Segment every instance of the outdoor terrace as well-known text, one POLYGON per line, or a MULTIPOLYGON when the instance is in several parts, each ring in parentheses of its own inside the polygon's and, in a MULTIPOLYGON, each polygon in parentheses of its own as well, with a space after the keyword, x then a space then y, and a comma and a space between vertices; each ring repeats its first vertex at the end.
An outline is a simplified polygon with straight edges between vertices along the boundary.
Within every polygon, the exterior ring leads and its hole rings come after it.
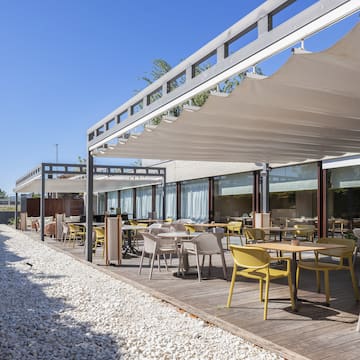
MULTIPOLYGON (((99 248, 93 258, 93 264, 87 264, 145 291, 162 300, 171 303, 181 311, 185 311, 210 323, 225 329, 260 346, 279 353, 287 359, 337 359, 340 355, 344 359, 357 359, 360 342, 359 333, 355 331, 360 309, 360 305, 354 301, 349 273, 342 271, 330 273, 331 301, 330 307, 309 302, 301 303, 298 312, 291 311, 289 300, 270 300, 288 297, 288 287, 285 281, 273 281, 270 286, 270 296, 268 320, 263 321, 263 304, 258 301, 258 282, 238 278, 235 286, 232 306, 229 310, 225 306, 231 281, 222 280, 220 261, 216 256, 212 257, 215 268, 211 273, 211 277, 199 283, 195 275, 184 278, 173 276, 177 269, 177 259, 175 259, 169 272, 154 270, 153 279, 148 281, 148 264, 146 260, 142 275, 138 276, 139 257, 124 258, 121 266, 105 266, 102 256, 102 249, 99 248)), ((315 302, 324 301, 324 294, 316 293, 315 273, 303 271, 298 296, 315 302)), ((46 244, 84 262, 84 246, 64 246, 61 242, 46 237, 46 244)), ((232 261, 229 251, 225 251, 229 280, 232 272, 232 261)), ((359 279, 360 271, 358 263, 355 270, 359 279)), ((34 232, 27 232, 33 237, 40 237, 34 232)), ((192 266, 196 262, 190 259, 192 266)))

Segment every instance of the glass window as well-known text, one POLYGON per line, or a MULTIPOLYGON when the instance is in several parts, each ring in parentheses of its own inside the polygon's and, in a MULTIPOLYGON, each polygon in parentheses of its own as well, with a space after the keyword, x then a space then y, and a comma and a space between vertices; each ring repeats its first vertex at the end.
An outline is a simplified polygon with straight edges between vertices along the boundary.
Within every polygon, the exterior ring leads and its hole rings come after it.
POLYGON ((305 164, 272 169, 269 176, 270 196, 270 206, 272 222, 276 225, 288 222, 297 222, 299 219, 303 221, 307 219, 310 222, 314 222, 317 215, 317 163, 305 164))
POLYGON ((172 218, 170 219, 176 220, 176 209, 177 203, 176 198, 177 200, 176 193, 176 184, 174 183, 172 184, 166 184, 166 218, 172 218))
POLYGON ((105 212, 105 194, 103 193, 98 193, 97 202, 97 214, 104 214, 105 212))
POLYGON ((251 213, 252 209, 253 179, 253 173, 244 173, 240 174, 227 175, 215 177, 214 182, 214 217, 215 221, 223 222, 227 221, 232 217, 236 217, 247 216, 251 213))
POLYGON ((131 218, 133 215, 133 189, 127 189, 125 190, 121 190, 120 197, 120 203, 121 213, 126 213, 130 215, 131 218))
POLYGON ((149 212, 153 211, 152 210, 152 188, 150 185, 149 187, 139 188, 137 188, 136 195, 136 217, 139 219, 143 219, 148 218, 149 212))
POLYGON ((350 220, 350 224, 345 224, 354 227, 360 227, 360 165, 347 167, 330 169, 328 171, 328 192, 327 196, 328 210, 328 215, 329 219, 338 218, 350 220))
POLYGON ((112 191, 114 192, 108 192, 107 195, 107 209, 110 214, 114 214, 116 213, 116 209, 118 206, 118 192, 116 191, 112 191))
POLYGON ((207 179, 205 180, 201 180, 187 181, 182 183, 181 190, 181 218, 191 219, 196 222, 208 221, 209 206, 208 202, 209 194, 209 184, 207 179))

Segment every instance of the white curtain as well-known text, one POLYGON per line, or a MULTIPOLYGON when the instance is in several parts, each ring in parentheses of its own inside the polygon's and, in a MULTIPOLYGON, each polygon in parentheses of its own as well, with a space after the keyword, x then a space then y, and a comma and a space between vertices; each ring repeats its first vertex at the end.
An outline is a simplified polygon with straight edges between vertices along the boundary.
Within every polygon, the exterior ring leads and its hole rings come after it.
POLYGON ((120 203, 121 213, 126 213, 132 215, 133 213, 133 189, 128 189, 126 190, 121 190, 120 197, 120 203))
POLYGON ((201 222, 208 221, 209 206, 208 201, 209 193, 209 189, 208 180, 194 180, 196 181, 183 182, 181 190, 181 218, 189 218, 196 222, 201 222))
POLYGON ((110 213, 115 213, 115 211, 118 206, 118 195, 117 191, 112 191, 114 192, 108 192, 107 195, 107 208, 110 213))
POLYGON ((98 193, 97 208, 97 214, 104 214, 105 212, 105 194, 103 193, 98 193))
POLYGON ((166 218, 171 218, 176 221, 176 184, 167 184, 166 187, 166 218))
POLYGON ((149 212, 153 211, 152 210, 152 188, 150 187, 146 187, 142 188, 137 188, 136 197, 136 217, 139 219, 143 219, 148 218, 149 212))
POLYGON ((156 188, 156 209, 155 207, 157 218, 161 219, 163 215, 163 187, 162 185, 158 185, 156 188))

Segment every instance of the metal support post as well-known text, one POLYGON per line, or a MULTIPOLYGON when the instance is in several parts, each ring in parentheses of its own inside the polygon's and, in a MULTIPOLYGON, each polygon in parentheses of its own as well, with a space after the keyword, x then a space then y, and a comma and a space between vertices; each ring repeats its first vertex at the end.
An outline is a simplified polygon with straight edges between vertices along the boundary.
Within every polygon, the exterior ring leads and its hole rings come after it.
POLYGON ((93 156, 89 150, 87 160, 87 186, 86 195, 87 199, 86 204, 86 240, 85 244, 86 248, 86 260, 92 263, 93 231, 92 232, 93 224, 93 156))

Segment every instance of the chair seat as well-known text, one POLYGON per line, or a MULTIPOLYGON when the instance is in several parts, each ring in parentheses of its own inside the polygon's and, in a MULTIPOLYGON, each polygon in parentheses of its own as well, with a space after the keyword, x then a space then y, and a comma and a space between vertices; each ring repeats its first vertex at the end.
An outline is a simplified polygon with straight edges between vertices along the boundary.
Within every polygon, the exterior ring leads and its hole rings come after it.
POLYGON ((302 261, 298 263, 298 267, 300 267, 304 269, 320 271, 333 270, 341 269, 342 268, 338 265, 340 264, 333 263, 329 263, 312 261, 302 261))
MULTIPOLYGON (((267 273, 267 269, 255 269, 257 270, 251 269, 242 269, 244 270, 237 271, 237 275, 241 275, 245 277, 251 278, 259 280, 261 277, 261 279, 265 279, 267 273)), ((286 276, 287 276, 287 271, 282 270, 278 269, 269 268, 269 271, 270 279, 274 279, 279 278, 286 276)))

